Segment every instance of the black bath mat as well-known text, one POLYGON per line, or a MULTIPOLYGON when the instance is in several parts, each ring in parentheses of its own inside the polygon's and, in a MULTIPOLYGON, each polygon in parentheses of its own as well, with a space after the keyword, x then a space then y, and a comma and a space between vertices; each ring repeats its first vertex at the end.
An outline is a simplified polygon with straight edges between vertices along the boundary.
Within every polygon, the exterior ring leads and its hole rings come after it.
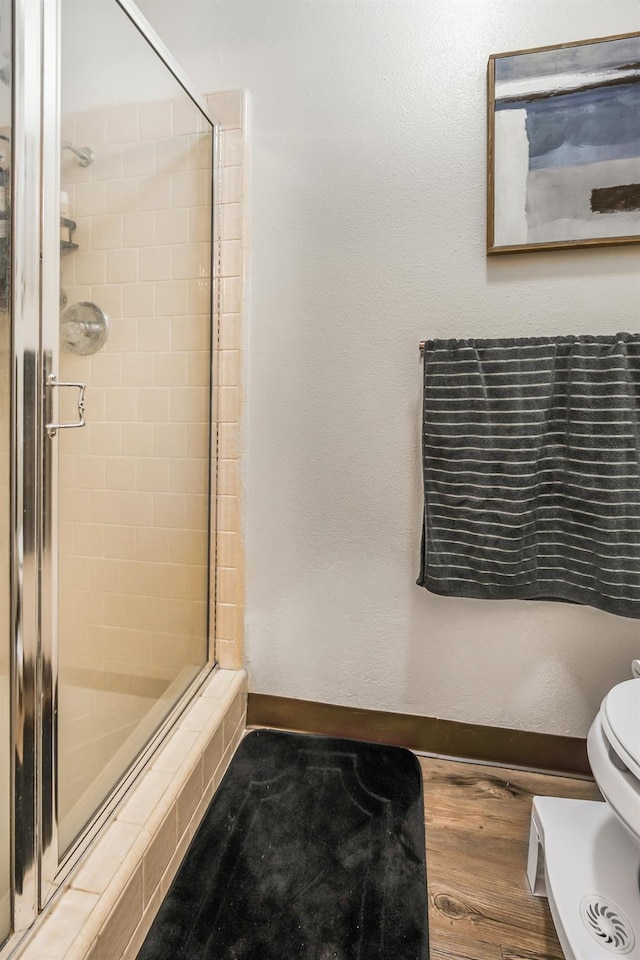
POLYGON ((242 742, 165 899, 138 956, 138 960, 423 960, 429 958, 421 771, 416 758, 408 750, 354 741, 260 730, 250 733, 242 742))

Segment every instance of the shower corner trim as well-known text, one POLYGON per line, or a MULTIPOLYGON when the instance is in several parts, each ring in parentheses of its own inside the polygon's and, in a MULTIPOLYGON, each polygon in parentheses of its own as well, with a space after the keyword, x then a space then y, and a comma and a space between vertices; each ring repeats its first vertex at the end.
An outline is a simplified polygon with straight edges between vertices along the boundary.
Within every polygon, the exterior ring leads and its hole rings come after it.
POLYGON ((14 98, 12 176, 13 215, 12 220, 12 303, 13 325, 12 366, 13 391, 12 414, 12 537, 11 549, 12 625, 12 685, 13 795, 11 815, 13 835, 13 930, 18 937, 35 921, 38 909, 37 812, 38 638, 40 581, 39 572, 40 531, 38 522, 41 493, 41 431, 40 386, 42 375, 40 347, 40 278, 39 274, 41 205, 40 170, 42 96, 42 65, 39 47, 43 32, 43 8, 39 0, 18 0, 14 6, 14 98))

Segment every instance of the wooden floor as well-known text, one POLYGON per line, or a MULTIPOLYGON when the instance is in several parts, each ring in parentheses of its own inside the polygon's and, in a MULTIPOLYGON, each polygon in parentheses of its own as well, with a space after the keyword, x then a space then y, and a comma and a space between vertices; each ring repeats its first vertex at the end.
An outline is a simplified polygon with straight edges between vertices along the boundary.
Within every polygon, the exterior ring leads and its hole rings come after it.
POLYGON ((597 789, 592 782, 438 759, 419 758, 423 770, 427 859, 431 960, 564 960, 553 926, 546 900, 531 896, 525 875, 532 796, 546 795, 588 799, 600 799, 597 789))

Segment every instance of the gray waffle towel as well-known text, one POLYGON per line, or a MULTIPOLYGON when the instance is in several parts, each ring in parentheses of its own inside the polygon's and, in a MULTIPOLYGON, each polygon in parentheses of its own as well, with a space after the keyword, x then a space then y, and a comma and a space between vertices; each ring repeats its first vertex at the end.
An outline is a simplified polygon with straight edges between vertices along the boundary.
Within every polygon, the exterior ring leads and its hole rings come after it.
POLYGON ((450 596, 495 599, 549 599, 588 604, 621 616, 640 618, 640 335, 622 335, 484 340, 435 340, 426 342, 424 354, 424 413, 423 440, 425 511, 419 583, 433 593, 450 596))

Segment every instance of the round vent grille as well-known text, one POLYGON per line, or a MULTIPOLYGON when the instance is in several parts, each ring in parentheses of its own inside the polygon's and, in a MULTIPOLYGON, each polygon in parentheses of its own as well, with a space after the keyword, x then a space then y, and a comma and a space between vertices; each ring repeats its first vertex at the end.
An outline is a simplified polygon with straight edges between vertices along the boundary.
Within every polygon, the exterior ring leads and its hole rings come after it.
POLYGON ((617 906, 600 895, 590 895, 583 898, 580 908, 583 922, 595 940, 614 954, 624 955, 632 951, 636 942, 633 930, 627 918, 617 906))

